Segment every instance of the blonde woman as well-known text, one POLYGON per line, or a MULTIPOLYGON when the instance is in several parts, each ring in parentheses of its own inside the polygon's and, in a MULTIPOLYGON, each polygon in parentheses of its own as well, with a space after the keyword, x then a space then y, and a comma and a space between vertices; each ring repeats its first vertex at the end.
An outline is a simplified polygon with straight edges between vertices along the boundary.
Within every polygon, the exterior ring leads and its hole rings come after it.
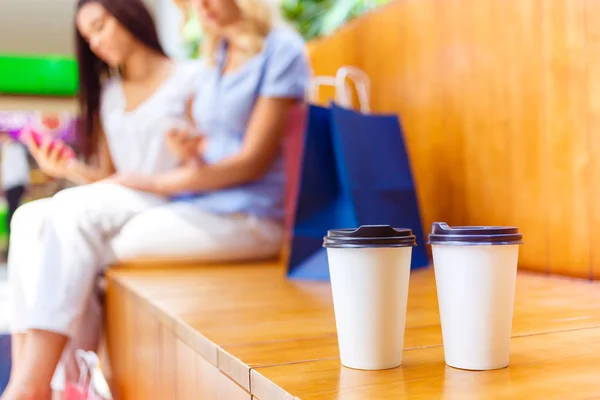
POLYGON ((277 9, 272 6, 273 0, 191 0, 180 5, 195 8, 204 32, 202 53, 204 68, 190 109, 196 128, 171 133, 171 146, 182 162, 182 167, 162 174, 144 176, 133 174, 116 176, 116 181, 131 188, 165 196, 188 194, 169 206, 147 211, 139 217, 155 222, 152 226, 141 223, 137 229, 130 224, 129 231, 147 235, 147 241, 127 244, 128 256, 150 258, 164 255, 164 246, 175 249, 180 257, 211 260, 236 260, 275 256, 281 248, 283 233, 285 174, 282 153, 282 144, 291 109, 303 99, 309 80, 309 65, 304 42, 298 34, 283 24, 277 9), (203 139, 198 153, 198 137, 203 139))

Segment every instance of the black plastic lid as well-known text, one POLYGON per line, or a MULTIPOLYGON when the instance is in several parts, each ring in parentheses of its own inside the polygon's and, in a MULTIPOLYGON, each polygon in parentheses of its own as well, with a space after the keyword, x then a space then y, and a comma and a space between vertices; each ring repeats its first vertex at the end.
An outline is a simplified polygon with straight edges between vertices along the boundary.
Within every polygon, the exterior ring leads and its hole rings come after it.
POLYGON ((482 226, 451 227, 444 223, 432 223, 432 230, 429 239, 429 244, 450 245, 502 245, 523 244, 522 235, 516 227, 482 226))
POLYGON ((409 247, 416 246, 416 238, 410 229, 396 228, 386 225, 366 225, 356 229, 348 229, 330 230, 325 238, 323 246, 327 248, 360 248, 383 247, 409 247))

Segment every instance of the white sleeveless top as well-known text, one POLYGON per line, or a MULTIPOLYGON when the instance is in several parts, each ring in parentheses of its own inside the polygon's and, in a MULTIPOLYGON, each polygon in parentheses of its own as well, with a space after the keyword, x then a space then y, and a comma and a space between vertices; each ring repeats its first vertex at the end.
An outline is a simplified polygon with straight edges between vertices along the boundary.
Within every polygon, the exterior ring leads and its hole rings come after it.
POLYGON ((144 174, 151 174, 168 170, 177 166, 177 160, 167 149, 165 141, 166 134, 169 129, 181 123, 186 117, 186 102, 194 92, 201 69, 201 64, 196 61, 176 62, 172 73, 153 94, 135 109, 131 111, 125 111, 126 102, 121 83, 121 79, 117 77, 111 79, 104 85, 101 100, 100 117, 115 168, 119 172, 134 172, 144 174))

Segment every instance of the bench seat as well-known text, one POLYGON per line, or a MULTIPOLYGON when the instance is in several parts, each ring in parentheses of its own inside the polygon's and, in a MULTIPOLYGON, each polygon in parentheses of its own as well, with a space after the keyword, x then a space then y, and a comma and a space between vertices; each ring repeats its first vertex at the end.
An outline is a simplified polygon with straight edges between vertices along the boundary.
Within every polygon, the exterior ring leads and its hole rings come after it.
POLYGON ((437 398, 448 393, 451 398, 484 398, 491 393, 500 393, 499 398, 520 398, 545 393, 550 398, 561 393, 570 398, 600 397, 600 386, 594 366, 600 363, 600 283, 525 273, 519 273, 518 281, 510 368, 498 371, 484 372, 459 371, 445 366, 433 271, 429 269, 412 272, 408 308, 404 367, 392 370, 374 372, 354 371, 340 366, 330 285, 323 282, 302 282, 286 280, 280 262, 241 265, 197 266, 156 266, 150 269, 138 269, 125 266, 113 269, 108 274, 107 304, 108 320, 108 348, 111 361, 113 386, 122 399, 251 399, 268 400, 291 399, 332 399, 437 398))

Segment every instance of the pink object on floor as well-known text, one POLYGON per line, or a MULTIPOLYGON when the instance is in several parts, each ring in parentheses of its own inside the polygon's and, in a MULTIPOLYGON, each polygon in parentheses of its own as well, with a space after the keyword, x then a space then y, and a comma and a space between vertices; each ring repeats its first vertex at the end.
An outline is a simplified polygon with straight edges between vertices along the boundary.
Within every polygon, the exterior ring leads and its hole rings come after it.
POLYGON ((112 396, 106 380, 99 368, 99 360, 97 354, 91 351, 77 350, 76 355, 77 360, 81 372, 77 383, 71 382, 67 382, 63 395, 64 400, 112 400, 112 396))
POLYGON ((81 386, 77 384, 67 383, 63 396, 63 400, 103 400, 101 397, 94 393, 89 391, 88 385, 81 386))

